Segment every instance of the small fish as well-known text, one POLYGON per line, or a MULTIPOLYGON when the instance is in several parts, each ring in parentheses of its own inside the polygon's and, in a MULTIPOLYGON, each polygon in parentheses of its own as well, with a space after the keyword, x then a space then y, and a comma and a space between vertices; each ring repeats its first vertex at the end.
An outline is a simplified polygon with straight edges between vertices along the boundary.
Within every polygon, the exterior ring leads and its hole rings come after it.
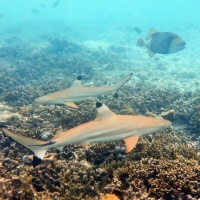
POLYGON ((39 10, 35 9, 31 9, 31 12, 34 14, 39 14, 41 12, 39 10))
POLYGON ((125 148, 125 152, 128 153, 135 147, 138 141, 139 136, 151 134, 162 129, 163 128, 170 125, 171 123, 170 121, 158 118, 154 118, 143 116, 117 115, 111 111, 108 107, 98 101, 96 104, 97 112, 97 116, 95 120, 85 123, 64 132, 58 130, 55 135, 51 140, 45 141, 33 139, 15 133, 11 131, 6 128, 2 127, 2 130, 5 136, 9 137, 18 143, 30 150, 34 153, 33 164, 34 167, 41 163, 43 158, 45 154, 48 149, 55 148, 61 151, 64 147, 71 144, 75 144, 79 143, 82 147, 86 147, 89 143, 113 142, 123 140, 126 144, 125 148))
POLYGON ((56 8, 60 3, 60 0, 55 1, 52 5, 52 8, 56 8))
POLYGON ((136 27, 134 27, 134 31, 139 34, 143 33, 142 32, 140 28, 136 27))
POLYGON ((77 108, 79 107, 73 102, 80 102, 80 101, 92 99, 97 96, 100 95, 106 94, 106 93, 110 92, 115 96, 113 97, 117 97, 117 92, 119 89, 121 87, 131 78, 132 74, 133 73, 131 73, 120 81, 112 86, 91 87, 84 87, 82 84, 82 76, 78 76, 76 80, 72 83, 71 87, 66 89, 49 94, 35 99, 36 102, 44 104, 64 104, 70 107, 77 108))
POLYGON ((41 3, 40 6, 41 8, 45 8, 46 7, 45 4, 41 3))
POLYGON ((145 46, 148 48, 148 52, 150 57, 153 57, 155 53, 162 54, 168 54, 175 53, 184 49, 186 43, 177 35, 173 33, 169 32, 158 32, 154 29, 150 29, 149 35, 146 38, 146 40, 140 39, 138 39, 138 46, 145 46))

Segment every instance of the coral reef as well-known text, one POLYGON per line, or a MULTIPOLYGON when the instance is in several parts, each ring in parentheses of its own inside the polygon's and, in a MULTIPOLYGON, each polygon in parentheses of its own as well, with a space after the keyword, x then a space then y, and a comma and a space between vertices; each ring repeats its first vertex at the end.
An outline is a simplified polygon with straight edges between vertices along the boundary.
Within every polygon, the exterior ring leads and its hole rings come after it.
MULTIPOLYGON (((108 105, 114 112, 122 114, 157 116, 169 119, 173 122, 174 126, 153 135, 141 138, 135 149, 129 154, 124 154, 124 142, 91 144, 88 149, 83 149, 78 144, 65 147, 61 153, 53 149, 48 152, 42 164, 35 168, 32 167, 32 153, 9 139, 0 134, 0 199, 42 199, 95 200, 118 199, 122 200, 139 199, 198 199, 200 195, 200 157, 199 132, 200 125, 199 90, 184 90, 174 87, 160 87, 159 74, 153 75, 156 68, 149 62, 152 69, 141 68, 141 64, 137 67, 137 61, 127 59, 129 47, 117 45, 102 46, 95 48, 85 45, 79 45, 62 36, 50 36, 48 40, 37 45, 32 45, 21 42, 19 49, 14 41, 0 48, 0 63, 4 63, 2 68, 7 69, 5 73, 0 73, 0 121, 3 121, 19 134, 35 138, 47 140, 53 137, 57 129, 65 130, 94 119, 96 115, 93 101, 80 102, 78 111, 64 106, 47 106, 34 103, 34 99, 39 96, 68 87, 78 74, 84 74, 84 84, 95 85, 112 84, 114 80, 119 79, 131 70, 135 71, 133 79, 119 91, 119 99, 114 99, 111 93, 98 99, 108 105), (14 70, 10 70, 10 63, 14 66, 14 70)), ((154 63, 160 68, 160 73, 165 77, 168 63, 158 58, 154 63)), ((184 71, 180 71, 181 77, 185 79, 196 78, 194 74, 190 73, 188 78, 184 71)), ((179 59, 172 62, 179 63, 179 59)))
POLYGON ((4 104, 1 104, 0 102, 0 122, 12 123, 16 123, 18 120, 18 122, 21 121, 22 116, 18 113, 14 111, 15 109, 4 104))
POLYGON ((14 195, 20 198, 30 199, 34 197, 40 198, 61 199, 99 199, 104 194, 112 193, 117 195, 121 199, 145 199, 150 198, 155 199, 162 198, 164 199, 169 198, 173 199, 190 197, 195 198, 199 196, 200 158, 197 153, 187 140, 183 137, 178 136, 174 133, 174 129, 168 129, 156 134, 152 137, 141 138, 136 148, 129 154, 122 158, 118 156, 120 152, 114 147, 123 146, 123 143, 97 144, 91 144, 88 150, 84 150, 78 145, 72 145, 64 149, 64 151, 59 153, 52 149, 46 156, 42 164, 34 169, 32 167, 32 155, 23 157, 29 153, 20 146, 14 143, 10 143, 9 139, 2 138, 1 145, 4 144, 4 148, 1 154, 1 172, 2 185, 5 191, 12 191, 11 194, 6 192, 7 196, 3 195, 0 197, 5 199, 14 195))

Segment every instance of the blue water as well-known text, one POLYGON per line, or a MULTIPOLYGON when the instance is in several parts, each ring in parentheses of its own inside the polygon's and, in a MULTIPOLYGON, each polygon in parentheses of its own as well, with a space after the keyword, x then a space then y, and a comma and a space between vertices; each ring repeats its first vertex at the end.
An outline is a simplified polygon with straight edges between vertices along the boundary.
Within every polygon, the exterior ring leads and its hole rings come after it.
MULTIPOLYGON (((118 69, 121 75, 121 69, 125 73, 133 72, 137 79, 141 74, 145 73, 147 66, 150 68, 152 75, 147 75, 144 79, 150 79, 153 75, 157 76, 148 82, 158 85, 156 81, 157 77, 164 79, 158 83, 160 84, 163 80, 173 79, 174 83, 167 82, 172 85, 177 81, 178 87, 187 88, 191 88, 190 84, 197 85, 200 78, 199 68, 200 62, 198 59, 200 50, 199 40, 200 24, 199 26, 200 12, 200 1, 196 0, 187 1, 181 0, 123 0, 101 0, 97 1, 91 0, 50 0, 46 1, 38 0, 33 1, 31 0, 0 0, 0 36, 1 34, 0 46, 6 46, 16 41, 18 46, 22 47, 24 42, 33 49, 38 47, 41 51, 48 50, 51 45, 53 37, 64 37, 67 41, 88 47, 99 45, 104 48, 107 45, 115 45, 115 47, 125 48, 125 54, 115 49, 115 53, 124 59, 129 64, 119 64, 118 69), (139 48, 137 45, 138 38, 145 38, 148 34, 150 28, 154 28, 159 32, 165 31, 174 32, 186 42, 186 47, 183 51, 170 55, 156 55, 154 60, 149 59, 146 48, 139 48), (194 75, 196 79, 192 83, 191 79, 194 75), (159 70, 165 68, 165 73, 159 70), (159 73, 155 75, 155 70, 159 73), (139 32, 135 31, 136 27, 139 32)), ((109 61, 101 62, 97 63, 100 68, 104 64, 111 64, 115 59, 114 57, 109 61)), ((97 62, 96 56, 87 58, 92 62, 97 62)), ((62 56, 67 56, 70 52, 63 52, 62 56)), ((105 79, 113 79, 106 76, 105 79)), ((93 70, 96 67, 92 66, 93 70)))
MULTIPOLYGON (((112 84, 113 77, 133 72, 134 74, 133 85, 139 79, 143 84, 161 87, 163 86, 181 88, 182 90, 189 89, 195 90, 198 89, 200 74, 199 70, 200 62, 198 59, 200 50, 199 40, 200 24, 199 26, 200 12, 200 1, 196 0, 187 1, 181 0, 120 0, 81 0, 50 0, 46 1, 38 0, 33 1, 31 0, 0 0, 0 47, 6 47, 10 45, 21 48, 19 51, 26 56, 23 45, 30 50, 26 52, 37 56, 38 59, 43 52, 47 55, 52 52, 65 59, 66 66, 68 66, 68 57, 72 52, 66 50, 64 40, 86 47, 93 51, 103 49, 107 54, 101 61, 101 50, 97 55, 93 54, 88 56, 87 49, 83 50, 83 58, 88 60, 89 67, 97 72, 105 65, 113 65, 112 70, 103 74, 102 70, 102 76, 112 84), (186 48, 183 50, 174 54, 166 55, 162 55, 156 54, 152 60, 148 57, 147 49, 138 47, 137 42, 138 38, 145 38, 148 34, 150 28, 154 28, 159 32, 165 31, 174 32, 186 42, 186 48), (106 60, 106 56, 114 52, 114 56, 106 60), (57 38, 57 42, 53 42, 52 38, 57 38), (53 50, 51 49, 53 45, 58 45, 53 50), (121 60, 118 63, 115 56, 121 60), (94 48, 95 44, 97 49, 90 49, 94 48), (106 48, 110 48, 108 52, 106 48)), ((6 53, 5 59, 9 59, 16 64, 18 57, 11 58, 11 56, 6 53)), ((49 66, 53 66, 55 70, 57 61, 52 64, 45 63, 49 66)), ((94 74, 86 74, 91 81, 94 74)), ((42 63, 34 64, 31 60, 31 65, 38 66, 42 63)), ((82 71, 75 70, 76 74, 82 73, 82 71)), ((104 84, 103 80, 98 84, 104 84)), ((73 53, 76 54, 75 46, 73 53)), ((48 61, 52 60, 49 56, 48 61)), ((39 74, 36 78, 40 79, 39 74)), ((31 59, 34 56, 30 55, 31 59)))
POLYGON ((0 34, 6 37, 9 34, 15 34, 12 30, 17 29, 19 36, 23 37, 23 33, 27 37, 36 36, 42 32, 46 31, 56 33, 66 33, 67 35, 66 27, 76 28, 76 31, 79 27, 83 32, 84 28, 89 29, 91 32, 94 27, 101 29, 107 25, 112 26, 121 25, 130 25, 138 27, 143 30, 147 30, 151 27, 155 27, 160 30, 163 31, 167 30, 174 31, 181 33, 182 30, 187 29, 191 29, 199 27, 200 9, 200 1, 196 0, 174 0, 176 1, 168 0, 100 0, 93 1, 95 0, 57 0, 59 1, 51 0, 46 1, 38 0, 33 1, 31 0, 1 0, 0 13, 1 17, 0 22, 0 34))

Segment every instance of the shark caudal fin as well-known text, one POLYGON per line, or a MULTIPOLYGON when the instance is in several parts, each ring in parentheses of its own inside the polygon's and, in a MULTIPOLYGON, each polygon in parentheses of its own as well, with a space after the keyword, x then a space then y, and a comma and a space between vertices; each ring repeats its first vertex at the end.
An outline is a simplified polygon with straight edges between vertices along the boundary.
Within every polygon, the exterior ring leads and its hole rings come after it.
POLYGON ((33 167, 35 167, 42 162, 42 160, 45 154, 48 149, 48 145, 53 144, 53 141, 45 141, 34 139, 20 135, 17 134, 11 131, 6 128, 2 128, 2 133, 3 131, 4 136, 10 137, 13 140, 30 150, 34 153, 33 163, 33 167))
POLYGON ((121 87, 128 81, 129 81, 132 75, 132 73, 130 73, 130 74, 117 83, 113 86, 113 89, 112 94, 115 95, 113 96, 117 98, 118 97, 117 92, 120 88, 121 87))

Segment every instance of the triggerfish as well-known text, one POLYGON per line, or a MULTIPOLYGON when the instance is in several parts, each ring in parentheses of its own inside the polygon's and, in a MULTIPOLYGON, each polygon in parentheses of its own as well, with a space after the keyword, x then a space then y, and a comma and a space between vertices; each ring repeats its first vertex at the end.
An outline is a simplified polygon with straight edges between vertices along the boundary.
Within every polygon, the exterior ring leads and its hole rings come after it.
POLYGON ((186 44, 179 36, 174 33, 168 32, 158 32, 154 29, 150 29, 149 35, 146 38, 146 40, 140 39, 138 39, 138 46, 144 46, 148 48, 148 52, 150 57, 153 57, 155 53, 162 54, 168 54, 175 53, 184 49, 186 44))
POLYGON ((158 118, 154 118, 143 116, 119 115, 112 112, 108 107, 98 101, 96 104, 97 112, 97 116, 95 120, 85 123, 73 128, 66 131, 58 131, 53 138, 47 141, 40 140, 34 139, 17 134, 6 128, 2 125, 2 130, 5 136, 9 137, 18 143, 30 150, 34 153, 33 162, 33 166, 35 167, 40 164, 45 154, 48 149, 55 148, 61 151, 65 146, 78 143, 83 147, 85 147, 90 143, 113 142, 117 141, 124 140, 125 144, 125 150, 128 154, 136 145, 140 136, 145 135, 151 134, 162 129, 163 128, 170 125, 171 123, 170 121, 158 118))

